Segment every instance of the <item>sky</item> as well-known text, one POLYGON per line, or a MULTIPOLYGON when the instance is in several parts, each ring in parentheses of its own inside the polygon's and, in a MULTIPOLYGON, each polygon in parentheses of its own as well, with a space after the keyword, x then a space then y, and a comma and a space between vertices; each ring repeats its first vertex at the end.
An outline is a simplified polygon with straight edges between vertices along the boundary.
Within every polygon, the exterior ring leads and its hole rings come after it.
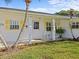
MULTIPOLYGON (((43 12, 48 13, 53 13, 58 12, 62 10, 69 10, 71 8, 77 10, 79 10, 79 0, 40 0, 40 3, 39 0, 32 0, 30 4, 29 9, 31 11, 43 12)), ((24 0, 14 0, 10 3, 8 5, 3 1, 5 0, 0 0, 0 7, 5 7, 12 8, 21 9, 25 10, 26 6, 24 0)))

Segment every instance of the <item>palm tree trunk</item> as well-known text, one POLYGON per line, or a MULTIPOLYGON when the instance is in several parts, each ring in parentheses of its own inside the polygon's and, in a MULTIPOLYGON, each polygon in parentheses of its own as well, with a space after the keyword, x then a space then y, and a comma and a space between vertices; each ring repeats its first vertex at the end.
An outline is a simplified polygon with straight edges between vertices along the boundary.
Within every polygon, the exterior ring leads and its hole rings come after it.
POLYGON ((7 50, 8 48, 8 47, 4 39, 0 37, 0 41, 2 41, 0 43, 4 43, 3 44, 7 50))
POLYGON ((73 33, 71 23, 69 21, 70 30, 74 41, 76 39, 73 33))
POLYGON ((12 46, 13 49, 17 43, 18 42, 23 31, 24 27, 25 26, 28 13, 28 9, 29 5, 26 4, 27 7, 26 8, 25 16, 23 24, 20 32, 17 39, 13 45, 12 46))

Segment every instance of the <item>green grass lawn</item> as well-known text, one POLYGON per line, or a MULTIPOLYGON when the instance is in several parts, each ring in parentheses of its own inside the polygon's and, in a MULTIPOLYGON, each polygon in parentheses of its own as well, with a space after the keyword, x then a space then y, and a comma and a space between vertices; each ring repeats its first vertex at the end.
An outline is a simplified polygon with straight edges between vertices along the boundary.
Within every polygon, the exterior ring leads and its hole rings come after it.
POLYGON ((0 58, 1 59, 79 59, 79 42, 73 41, 60 41, 58 42, 48 42, 43 44, 39 44, 34 46, 28 47, 19 52, 14 53, 0 58))

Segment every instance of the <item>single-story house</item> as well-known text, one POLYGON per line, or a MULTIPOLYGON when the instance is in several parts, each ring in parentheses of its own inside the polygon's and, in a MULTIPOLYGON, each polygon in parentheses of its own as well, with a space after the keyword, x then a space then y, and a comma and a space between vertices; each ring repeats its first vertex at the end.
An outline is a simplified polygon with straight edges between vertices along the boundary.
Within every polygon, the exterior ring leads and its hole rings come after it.
MULTIPOLYGON (((25 41, 25 42, 29 40, 30 38, 35 40, 39 40, 38 39, 47 41, 50 40, 54 40, 53 38, 54 28, 53 30, 54 26, 53 26, 54 24, 52 23, 55 23, 55 27, 63 27, 61 28, 65 29, 65 33, 63 35, 64 38, 72 38, 72 36, 69 24, 70 20, 70 18, 66 16, 55 15, 53 14, 45 13, 41 12, 29 11, 28 14, 26 21, 26 23, 21 36, 19 41, 25 41), (52 21, 54 20, 55 22, 52 21)), ((4 38, 5 42, 8 43, 14 43, 16 41, 20 31, 22 27, 25 16, 25 10, 16 9, 10 8, 0 7, 0 37, 4 38)), ((77 17, 73 17, 72 21, 71 22, 73 28, 72 30, 75 37, 78 37, 79 35, 79 18, 77 17)), ((57 36, 57 34, 54 35, 56 36, 55 39, 57 36)))

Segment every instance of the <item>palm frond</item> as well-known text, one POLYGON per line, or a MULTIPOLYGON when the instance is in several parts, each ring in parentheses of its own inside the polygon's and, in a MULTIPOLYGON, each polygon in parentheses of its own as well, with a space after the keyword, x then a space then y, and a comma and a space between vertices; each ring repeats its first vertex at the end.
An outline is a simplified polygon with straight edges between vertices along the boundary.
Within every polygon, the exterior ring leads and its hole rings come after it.
POLYGON ((11 0, 4 0, 7 5, 9 5, 7 4, 12 2, 12 0, 11 0))

